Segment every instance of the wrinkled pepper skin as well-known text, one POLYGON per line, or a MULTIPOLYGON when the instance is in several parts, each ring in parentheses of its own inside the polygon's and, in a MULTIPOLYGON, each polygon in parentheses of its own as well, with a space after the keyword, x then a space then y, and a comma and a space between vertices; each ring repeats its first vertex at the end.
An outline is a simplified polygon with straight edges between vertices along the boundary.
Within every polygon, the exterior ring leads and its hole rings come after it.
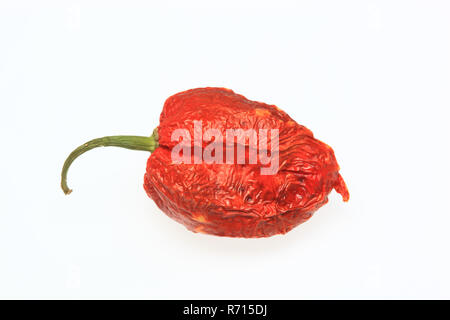
POLYGON ((349 200, 349 193, 339 171, 333 150, 329 146, 315 138, 310 130, 298 124, 284 112, 275 106, 249 100, 231 90, 222 88, 198 88, 175 94, 167 99, 161 114, 158 129, 159 145, 148 159, 146 173, 144 177, 144 187, 148 195, 166 215, 182 224, 192 231, 220 236, 254 238, 283 234, 310 218, 314 212, 328 201, 327 195, 334 189, 341 194, 344 201, 349 200), (234 128, 251 129, 279 129, 279 171, 274 175, 261 175, 260 168, 261 164, 182 164, 171 163, 171 150, 179 142, 170 140, 173 130, 180 128, 187 129, 194 135, 194 120, 202 120, 204 131, 210 128, 219 129, 225 137, 225 130, 234 128))

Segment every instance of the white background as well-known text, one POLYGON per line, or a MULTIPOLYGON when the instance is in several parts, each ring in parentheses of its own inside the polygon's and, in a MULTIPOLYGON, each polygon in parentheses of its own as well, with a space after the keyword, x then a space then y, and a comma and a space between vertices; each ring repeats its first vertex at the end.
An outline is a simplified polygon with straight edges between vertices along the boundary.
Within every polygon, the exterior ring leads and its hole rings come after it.
POLYGON ((0 104, 1 108, 0 209, 0 298, 266 298, 270 299, 359 298, 450 298, 449 114, 450 100, 450 5, 449 1, 194 1, 184 2, 92 1, 0 1, 0 104), (330 194, 330 201, 309 220, 286 235, 262 239, 230 239, 191 233, 162 213, 141 187, 148 153, 113 148, 95 149, 75 162, 69 174, 69 183, 75 192, 65 197, 59 187, 60 172, 64 159, 72 149, 91 138, 117 134, 149 135, 157 124, 165 98, 180 91, 201 86, 225 86, 254 100, 278 105, 334 149, 351 194, 350 202, 344 204, 336 193, 330 194))

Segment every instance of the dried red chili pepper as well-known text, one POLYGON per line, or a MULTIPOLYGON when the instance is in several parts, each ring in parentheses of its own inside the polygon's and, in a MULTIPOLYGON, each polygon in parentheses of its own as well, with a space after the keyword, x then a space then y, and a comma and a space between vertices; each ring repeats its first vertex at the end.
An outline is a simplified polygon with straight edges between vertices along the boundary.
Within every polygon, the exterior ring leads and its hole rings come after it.
MULTIPOLYGON (((125 136, 105 137, 89 141, 72 152, 63 166, 61 185, 66 195, 71 192, 66 183, 67 170, 75 158, 93 148, 101 146, 114 146, 153 152, 148 160, 146 173, 144 177, 144 187, 147 193, 168 216, 184 225, 191 231, 230 237, 265 237, 287 232, 299 224, 309 219, 316 210, 328 201, 327 195, 334 189, 342 195, 344 201, 349 200, 349 193, 341 176, 332 148, 315 138, 311 131, 295 122, 284 112, 275 106, 253 101, 224 88, 198 88, 175 94, 166 100, 160 118, 160 124, 151 137, 125 136), (183 129, 192 136, 214 129, 225 138, 227 129, 277 129, 279 138, 277 160, 280 165, 276 174, 264 175, 260 170, 264 165, 260 162, 249 164, 249 154, 254 145, 250 145, 250 139, 244 140, 246 150, 244 163, 238 164, 198 162, 198 155, 195 150, 188 156, 192 163, 173 163, 172 152, 179 141, 173 141, 172 135, 176 129, 183 129), (201 133, 195 126, 195 121, 202 121, 201 133)), ((208 141, 202 141, 197 150, 205 151, 208 141)), ((227 145, 216 139, 215 141, 226 153, 227 145)), ((189 141, 183 145, 195 148, 195 141, 189 141)))

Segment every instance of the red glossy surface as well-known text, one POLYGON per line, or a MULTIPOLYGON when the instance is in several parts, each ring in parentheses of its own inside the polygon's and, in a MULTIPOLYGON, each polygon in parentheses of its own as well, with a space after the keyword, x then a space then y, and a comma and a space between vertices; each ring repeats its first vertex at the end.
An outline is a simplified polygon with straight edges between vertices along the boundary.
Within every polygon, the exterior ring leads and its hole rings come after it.
MULTIPOLYGON (((200 88, 179 93, 167 99, 160 117, 160 124, 158 128, 160 145, 152 154, 148 160, 144 183, 145 191, 167 215, 186 226, 189 230, 221 236, 240 237, 265 237, 287 232, 301 223, 309 219, 316 210, 328 201, 327 196, 334 189, 342 195, 344 202, 348 200, 349 194, 342 177, 338 174, 339 168, 332 149, 324 143, 314 138, 311 131, 297 123, 284 112, 275 106, 248 100, 228 89, 220 88, 200 88), (194 134, 194 120, 202 121, 204 131, 210 128, 220 129, 225 138, 225 130, 238 128, 247 129, 279 129, 279 171, 274 175, 261 175, 260 168, 262 164, 172 164, 171 149, 179 142, 170 140, 174 129, 183 128, 194 134)), ((203 147, 210 143, 205 141, 203 147)))

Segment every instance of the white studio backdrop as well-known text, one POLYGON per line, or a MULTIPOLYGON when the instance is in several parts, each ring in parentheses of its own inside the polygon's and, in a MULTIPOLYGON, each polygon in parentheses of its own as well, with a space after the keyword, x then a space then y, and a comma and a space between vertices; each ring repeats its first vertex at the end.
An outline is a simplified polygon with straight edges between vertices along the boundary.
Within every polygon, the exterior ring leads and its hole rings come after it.
POLYGON ((4 1, 0 1, 0 128, 2 140, 0 178, 0 298, 25 298, 250 299, 338 299, 450 298, 449 251, 450 235, 449 176, 450 38, 450 3, 446 1, 101 1, 4 1), (333 147, 350 192, 350 201, 344 204, 334 191, 329 202, 308 221, 287 234, 264 239, 230 239, 191 233, 164 215, 146 194, 142 186, 148 153, 112 148, 96 149, 76 160, 69 173, 69 182, 74 191, 66 197, 59 188, 60 169, 71 149, 92 138, 116 134, 149 135, 157 125, 165 98, 180 91, 203 86, 223 86, 252 99, 276 105, 314 132, 316 137, 333 147))

